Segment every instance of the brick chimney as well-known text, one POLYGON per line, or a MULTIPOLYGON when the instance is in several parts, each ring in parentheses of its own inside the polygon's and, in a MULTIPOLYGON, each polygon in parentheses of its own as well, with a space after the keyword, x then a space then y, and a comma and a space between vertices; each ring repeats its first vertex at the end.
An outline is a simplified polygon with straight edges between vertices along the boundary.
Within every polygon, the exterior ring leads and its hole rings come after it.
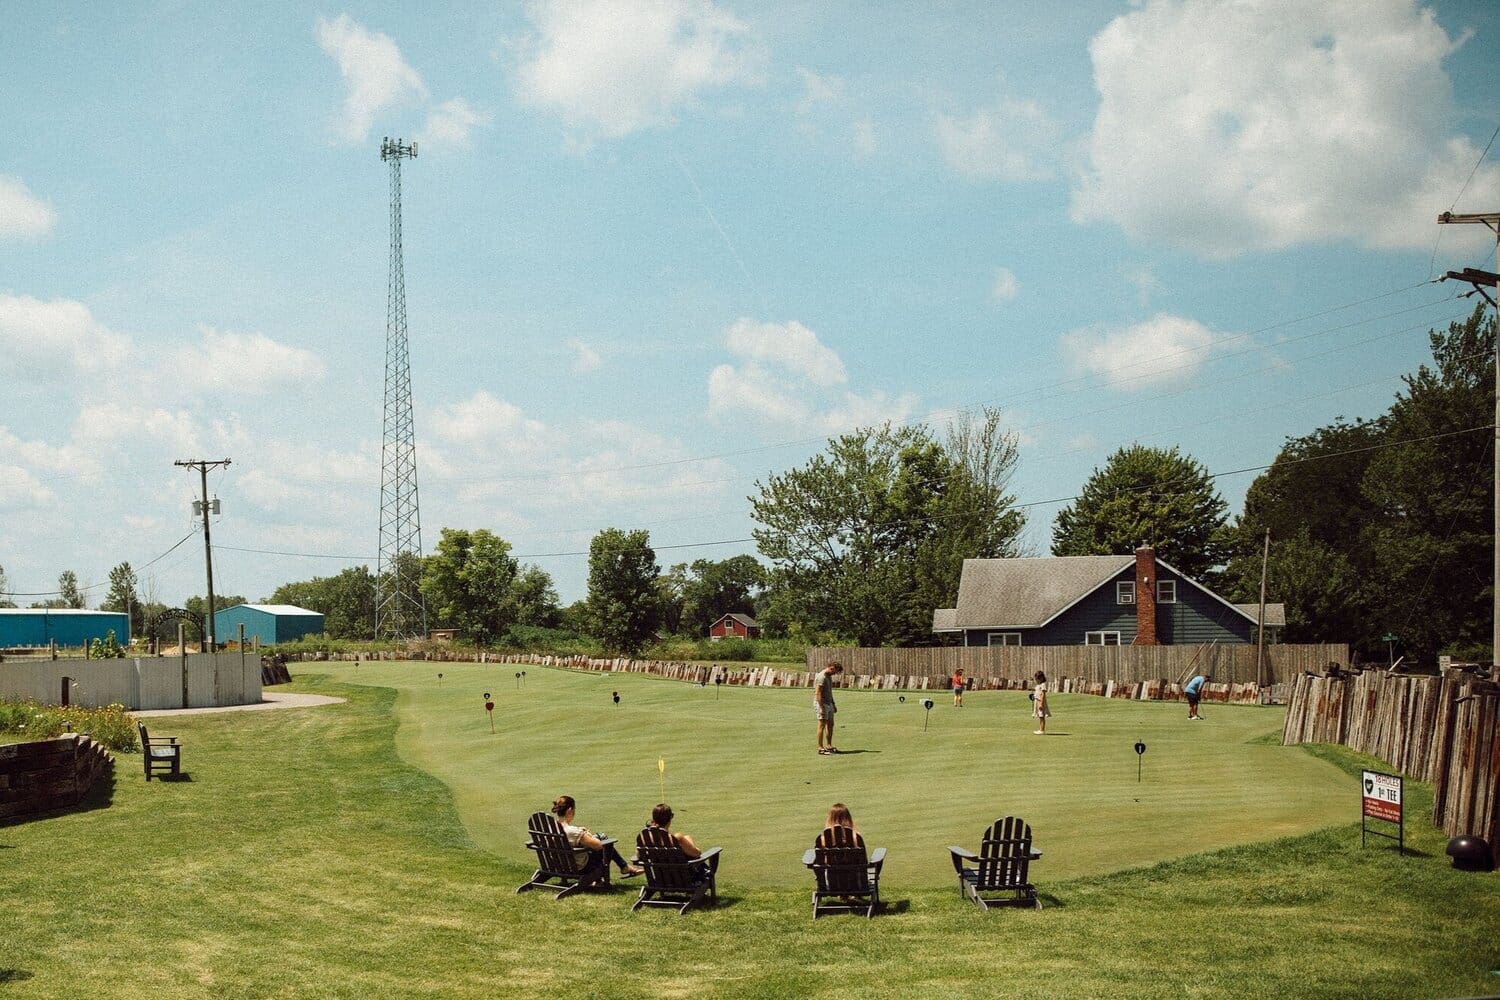
POLYGON ((1141 546, 1135 550, 1136 564, 1135 576, 1137 629, 1135 645, 1158 645, 1155 590, 1157 571, 1154 548, 1150 546, 1141 546))

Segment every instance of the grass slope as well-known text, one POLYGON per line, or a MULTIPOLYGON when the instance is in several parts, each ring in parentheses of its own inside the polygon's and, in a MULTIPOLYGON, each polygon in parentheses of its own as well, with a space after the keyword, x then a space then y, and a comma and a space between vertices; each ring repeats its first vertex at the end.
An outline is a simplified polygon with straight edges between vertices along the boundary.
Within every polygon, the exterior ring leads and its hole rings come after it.
POLYGON ((636 675, 602 675, 528 667, 525 690, 517 690, 513 669, 461 664, 426 665, 379 663, 343 667, 338 677, 397 688, 402 754, 453 788, 459 812, 475 841, 503 856, 522 861, 526 818, 564 792, 580 800, 580 822, 632 842, 660 795, 658 760, 667 761, 667 797, 678 814, 677 826, 704 842, 725 846, 725 876, 750 886, 800 885, 808 878, 798 862, 835 800, 847 802, 868 838, 890 850, 885 876, 896 886, 945 885, 953 876, 946 845, 977 846, 978 836, 995 818, 1014 813, 1030 822, 1047 857, 1036 873, 1044 879, 1101 873, 1348 821, 1356 801, 1354 780, 1298 749, 1256 740, 1281 728, 1282 709, 1206 708, 1207 722, 1188 724, 1182 705, 1057 695, 1048 738, 1037 738, 1024 692, 971 692, 960 710, 940 691, 926 732, 917 694, 841 692, 837 743, 847 753, 832 758, 815 755, 810 692, 784 689, 708 689, 636 675), (481 706, 486 689, 495 697, 497 734, 492 737, 481 706), (1143 781, 1137 782, 1136 740, 1147 743, 1143 781))
MULTIPOLYGON (((517 997, 585 991, 589 997, 902 997, 920 993, 1033 997, 1453 996, 1491 990, 1500 961, 1500 898, 1494 877, 1455 873, 1441 856, 1441 836, 1420 820, 1431 796, 1409 784, 1412 843, 1428 855, 1402 859, 1385 850, 1362 850, 1351 826, 1104 875, 1042 881, 1053 902, 1045 911, 981 914, 948 888, 893 882, 891 916, 809 921, 803 889, 745 889, 726 868, 724 905, 683 918, 662 911, 630 915, 624 891, 555 902, 543 894, 513 895, 524 868, 473 845, 442 782, 403 761, 396 748, 395 690, 302 679, 298 688, 348 696, 349 704, 305 710, 187 717, 161 729, 184 737, 190 782, 145 785, 135 756, 121 756, 109 805, 0 830, 0 997, 517 997)), ((1345 771, 1359 763, 1346 752, 1326 752, 1345 771)))

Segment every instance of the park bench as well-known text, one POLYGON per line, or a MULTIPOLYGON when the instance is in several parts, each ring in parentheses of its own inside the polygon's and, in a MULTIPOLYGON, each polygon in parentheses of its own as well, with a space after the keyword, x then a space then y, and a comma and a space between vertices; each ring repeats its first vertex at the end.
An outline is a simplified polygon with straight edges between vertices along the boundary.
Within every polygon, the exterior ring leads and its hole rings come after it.
POLYGON ((1042 907, 1035 888, 1029 881, 1029 864, 1043 855, 1032 848, 1032 831, 1023 820, 1014 816, 997 820, 985 831, 979 855, 954 845, 949 848, 952 862, 958 875, 960 894, 971 899, 987 912, 991 904, 1008 903, 1042 907))
MULTIPOLYGON (((538 868, 528 881, 517 889, 518 894, 537 887, 561 888, 554 898, 559 899, 588 887, 598 885, 608 887, 610 883, 608 863, 590 868, 588 859, 580 860, 578 855, 585 850, 572 846, 559 820, 548 812, 537 812, 531 816, 528 824, 530 839, 524 846, 536 853, 538 868), (555 879, 558 885, 548 884, 555 879)), ((615 843, 614 838, 600 837, 605 846, 615 843)))
POLYGON ((849 827, 828 827, 818 837, 813 848, 805 852, 802 863, 814 873, 813 914, 815 919, 824 912, 857 912, 862 910, 868 919, 880 905, 878 883, 886 852, 885 848, 877 848, 867 855, 863 838, 849 827))
POLYGON ((146 725, 138 721, 138 729, 142 747, 145 778, 149 782, 154 772, 165 772, 175 776, 180 775, 181 747, 177 737, 150 737, 146 725))
POLYGON ((645 882, 636 901, 632 906, 633 911, 644 905, 677 907, 679 914, 685 913, 689 907, 704 900, 717 901, 716 876, 722 848, 715 847, 703 852, 698 859, 689 859, 667 830, 656 827, 646 827, 637 837, 637 860, 645 870, 645 882))

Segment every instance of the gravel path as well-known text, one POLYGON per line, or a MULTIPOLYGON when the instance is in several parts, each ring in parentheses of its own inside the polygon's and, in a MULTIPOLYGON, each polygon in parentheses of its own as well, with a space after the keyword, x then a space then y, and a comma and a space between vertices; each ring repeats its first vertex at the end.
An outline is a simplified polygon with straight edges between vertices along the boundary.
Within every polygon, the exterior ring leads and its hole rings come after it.
POLYGON ((344 698, 301 693, 268 692, 263 692, 263 700, 258 703, 233 706, 135 711, 129 713, 136 717, 165 717, 237 711, 252 711, 306 707, 343 703, 344 698))

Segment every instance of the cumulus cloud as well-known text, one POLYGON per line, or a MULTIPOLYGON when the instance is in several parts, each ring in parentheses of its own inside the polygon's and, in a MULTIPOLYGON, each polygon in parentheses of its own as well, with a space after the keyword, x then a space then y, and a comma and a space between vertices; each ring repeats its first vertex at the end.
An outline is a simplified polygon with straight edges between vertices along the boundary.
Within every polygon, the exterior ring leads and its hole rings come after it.
POLYGON ((837 75, 823 75, 799 66, 796 71, 803 90, 793 108, 798 130, 807 137, 828 136, 839 142, 846 143, 859 159, 870 156, 878 146, 878 137, 874 120, 869 114, 858 111, 858 102, 850 97, 845 80, 837 75))
POLYGON ((996 269, 995 279, 991 291, 991 297, 994 302, 999 303, 1007 302, 1015 298, 1019 290, 1018 282, 1014 274, 1007 268, 1001 267, 996 269))
POLYGON ((346 141, 361 142, 367 137, 377 114, 388 108, 415 100, 425 99, 427 91, 420 75, 406 63, 394 41, 385 34, 370 31, 344 13, 331 20, 320 15, 315 26, 315 36, 319 45, 337 64, 346 88, 342 118, 336 129, 346 141))
POLYGON ((430 109, 420 138, 422 142, 463 148, 469 144, 471 132, 476 128, 487 126, 492 117, 473 108, 462 97, 455 97, 430 109))
POLYGON ((15 177, 0 175, 0 238, 20 238, 40 236, 51 230, 56 220, 56 215, 50 204, 34 196, 23 182, 15 177))
POLYGON ((974 180, 1028 181, 1047 178, 1054 173, 1059 156, 1060 128, 1036 102, 1002 98, 993 107, 981 109, 966 117, 938 114, 935 125, 939 146, 948 164, 961 175, 974 180))
POLYGON ((622 137, 641 130, 671 123, 675 112, 696 102, 703 92, 753 80, 761 58, 748 26, 729 12, 706 0, 537 0, 527 7, 534 31, 515 45, 520 57, 515 72, 518 93, 525 102, 558 113, 570 126, 608 137, 622 137))
MULTIPOLYGON (((1441 60, 1458 46, 1428 11, 1410 0, 1373 5, 1224 3, 1207 0, 1155 0, 1112 21, 1089 44, 1100 105, 1088 143, 1088 164, 1072 195, 1072 217, 1080 223, 1111 221, 1132 237, 1183 245, 1207 257, 1226 258, 1248 249, 1271 250, 1307 243, 1351 241, 1379 249, 1430 246, 1436 216, 1459 190, 1480 154, 1472 142, 1452 133, 1453 97, 1441 60)), ((1466 205, 1491 205, 1500 200, 1500 166, 1486 164, 1468 188, 1466 205)))
POLYGON ((567 341, 567 346, 575 353, 571 369, 576 374, 584 374, 598 369, 602 363, 601 355, 578 338, 572 338, 567 341))
POLYGON ((1062 350, 1077 371, 1102 375, 1113 388, 1130 389, 1159 385, 1192 377, 1224 337, 1195 320, 1167 314, 1159 314, 1148 320, 1124 327, 1091 327, 1065 334, 1061 339, 1062 350))
POLYGON ((44 301, 31 297, 0 293, 0 357, 5 357, 8 370, 41 381, 65 380, 76 374, 93 374, 117 369, 130 358, 130 338, 110 330, 96 320, 88 308, 80 302, 63 299, 44 301))
POLYGON ((191 385, 203 391, 256 394, 278 385, 306 383, 320 380, 326 373, 325 363, 313 352, 279 342, 260 333, 245 334, 202 327, 199 341, 180 345, 171 352, 173 371, 192 373, 191 385))
POLYGON ((838 353, 820 342, 816 334, 795 320, 782 324, 756 322, 741 318, 726 330, 724 342, 736 361, 716 366, 708 376, 709 413, 723 420, 733 420, 747 417, 766 425, 815 427, 821 431, 836 432, 858 426, 905 419, 915 409, 917 398, 909 393, 893 398, 878 390, 860 393, 847 389, 848 373, 838 353))

